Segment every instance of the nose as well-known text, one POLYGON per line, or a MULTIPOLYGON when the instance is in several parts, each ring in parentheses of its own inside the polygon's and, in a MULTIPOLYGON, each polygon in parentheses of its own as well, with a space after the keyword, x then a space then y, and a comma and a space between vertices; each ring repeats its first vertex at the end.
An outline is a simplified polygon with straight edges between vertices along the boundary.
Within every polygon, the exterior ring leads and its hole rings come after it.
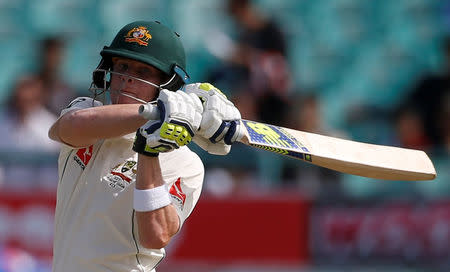
POLYGON ((134 79, 128 76, 122 75, 120 77, 122 82, 125 83, 131 84, 134 83, 134 79))

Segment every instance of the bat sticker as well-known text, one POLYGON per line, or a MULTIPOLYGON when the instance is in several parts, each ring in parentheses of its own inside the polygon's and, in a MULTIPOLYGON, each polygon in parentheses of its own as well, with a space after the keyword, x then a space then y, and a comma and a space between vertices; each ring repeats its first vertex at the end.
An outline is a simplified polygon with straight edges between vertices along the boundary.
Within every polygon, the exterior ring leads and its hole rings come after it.
POLYGON ((312 162, 312 158, 310 154, 306 154, 299 152, 291 151, 283 149, 275 148, 261 145, 253 144, 251 145, 262 149, 265 150, 283 155, 285 155, 299 159, 307 161, 312 162))
POLYGON ((304 154, 303 152, 310 152, 304 145, 299 142, 291 135, 281 128, 276 126, 255 122, 243 120, 243 122, 249 134, 251 143, 253 146, 269 151, 297 158, 308 161, 311 161, 311 154, 304 154))

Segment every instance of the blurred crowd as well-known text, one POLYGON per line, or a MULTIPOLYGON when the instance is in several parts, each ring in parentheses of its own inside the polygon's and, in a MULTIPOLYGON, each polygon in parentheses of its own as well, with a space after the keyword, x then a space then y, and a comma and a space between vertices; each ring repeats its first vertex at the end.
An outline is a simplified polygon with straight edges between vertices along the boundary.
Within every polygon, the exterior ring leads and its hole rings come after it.
MULTIPOLYGON (((367 100, 348 108, 343 127, 328 122, 323 114, 327 105, 318 87, 299 85, 294 73, 290 53, 296 49, 288 49, 289 37, 274 16, 267 12, 262 12, 253 0, 230 0, 224 2, 222 13, 233 27, 234 35, 229 35, 217 28, 205 42, 205 48, 215 60, 214 65, 203 72, 203 77, 196 80, 210 82, 218 87, 231 98, 240 110, 243 118, 315 133, 350 139, 424 150, 432 156, 440 170, 449 165, 450 140, 450 38, 442 40, 442 66, 440 71, 425 71, 418 77, 410 79, 400 103, 388 108, 376 108, 367 100)), ((67 41, 60 32, 40 38, 32 48, 36 48, 35 67, 17 75, 0 110, 0 127, 2 138, 0 145, 0 184, 13 187, 38 186, 53 188, 56 184, 56 158, 59 146, 47 137, 48 128, 58 117, 60 111, 77 95, 89 95, 86 90, 70 84, 65 78, 63 71, 67 41)), ((226 194, 245 187, 274 188, 293 188, 312 197, 339 197, 348 193, 348 189, 361 187, 361 183, 339 173, 265 152, 259 152, 243 146, 235 146, 228 157, 214 157, 201 153, 208 170, 205 189, 216 194, 226 194)), ((450 188, 437 186, 432 192, 449 196, 450 188)), ((370 184, 365 190, 372 193, 376 192, 370 184)), ((336 92, 336 101, 346 98, 336 92)), ((448 174, 438 172, 441 178, 448 178, 448 174)), ((195 151, 203 152, 194 146, 195 151)), ((420 187, 413 190, 416 194, 420 187)), ((84 67, 91 70, 95 67, 84 67)))
POLYGON ((17 75, 8 97, 0 110, 0 129, 2 137, 0 144, 1 159, 0 164, 0 184, 10 189, 19 188, 37 188, 55 190, 57 178, 56 156, 59 151, 59 144, 49 139, 48 130, 58 116, 61 109, 76 96, 74 89, 64 81, 61 73, 64 54, 64 41, 58 36, 48 36, 39 41, 37 46, 36 61, 38 65, 36 69, 23 74, 17 75))

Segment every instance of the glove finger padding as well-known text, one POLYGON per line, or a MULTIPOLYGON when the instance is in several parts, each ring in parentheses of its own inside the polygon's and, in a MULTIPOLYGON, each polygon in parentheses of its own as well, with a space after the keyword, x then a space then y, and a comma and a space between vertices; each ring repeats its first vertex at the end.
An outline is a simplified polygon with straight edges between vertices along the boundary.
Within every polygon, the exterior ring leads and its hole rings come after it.
POLYGON ((193 135, 198 129, 202 118, 202 111, 203 109, 198 97, 193 94, 188 94, 182 91, 172 92, 166 90, 162 90, 160 95, 159 100, 163 102, 166 106, 166 114, 165 118, 170 121, 175 120, 182 123, 184 122, 187 127, 191 130, 193 135))
POLYGON ((199 132, 199 134, 210 140, 214 143, 215 142, 219 142, 225 139, 225 137, 232 139, 234 135, 229 135, 236 132, 228 129, 232 126, 236 127, 238 125, 241 118, 240 113, 231 101, 227 100, 226 97, 218 93, 214 93, 216 94, 209 96, 208 100, 205 104, 205 108, 199 132))
POLYGON ((157 103, 157 106, 160 113, 160 120, 150 120, 138 130, 135 143, 139 140, 142 142, 141 135, 145 140, 145 146, 143 151, 141 147, 142 143, 136 144, 136 152, 144 154, 145 150, 152 153, 167 152, 185 145, 189 144, 200 125, 202 108, 201 104, 197 96, 193 95, 189 95, 181 91, 173 92, 166 90, 161 90, 157 103))
POLYGON ((241 116, 239 111, 230 100, 229 101, 223 93, 212 85, 208 83, 198 83, 194 84, 190 84, 185 87, 186 92, 192 94, 196 94, 203 102, 204 109, 202 117, 202 120, 198 134, 199 135, 214 143, 222 142, 220 143, 232 144, 238 137, 239 127, 241 116))

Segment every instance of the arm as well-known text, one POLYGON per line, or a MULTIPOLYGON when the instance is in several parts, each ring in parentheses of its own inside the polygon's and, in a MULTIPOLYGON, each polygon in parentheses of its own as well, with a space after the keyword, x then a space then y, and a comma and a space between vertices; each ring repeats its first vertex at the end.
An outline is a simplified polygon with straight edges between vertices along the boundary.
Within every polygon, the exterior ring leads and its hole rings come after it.
POLYGON ((201 113, 202 107, 199 99, 194 95, 189 95, 180 91, 172 92, 162 89, 157 102, 160 111, 165 112, 163 120, 149 121, 137 131, 133 146, 133 150, 138 153, 138 164, 133 203, 133 207, 136 211, 137 224, 140 242, 145 248, 161 248, 167 245, 172 237, 176 234, 181 225, 176 208, 174 207, 162 176, 159 159, 159 152, 169 152, 187 144, 191 141, 194 132, 198 130, 201 120, 201 113))
POLYGON ((147 121, 143 118, 139 116, 138 111, 140 104, 123 104, 119 105, 109 105, 69 111, 58 119, 49 130, 49 137, 54 140, 68 144, 75 147, 82 147, 90 145, 101 139, 112 138, 128 134, 134 132, 147 121))
MULTIPOLYGON (((153 211, 145 212, 136 212, 137 223, 140 240, 140 243, 147 248, 159 249, 165 247, 173 236, 177 233, 180 224, 176 210, 172 204, 153 211)), ((138 161, 136 185, 136 189, 141 190, 151 189, 163 185, 164 183, 162 176, 158 157, 151 157, 139 154, 138 157, 138 161)))

